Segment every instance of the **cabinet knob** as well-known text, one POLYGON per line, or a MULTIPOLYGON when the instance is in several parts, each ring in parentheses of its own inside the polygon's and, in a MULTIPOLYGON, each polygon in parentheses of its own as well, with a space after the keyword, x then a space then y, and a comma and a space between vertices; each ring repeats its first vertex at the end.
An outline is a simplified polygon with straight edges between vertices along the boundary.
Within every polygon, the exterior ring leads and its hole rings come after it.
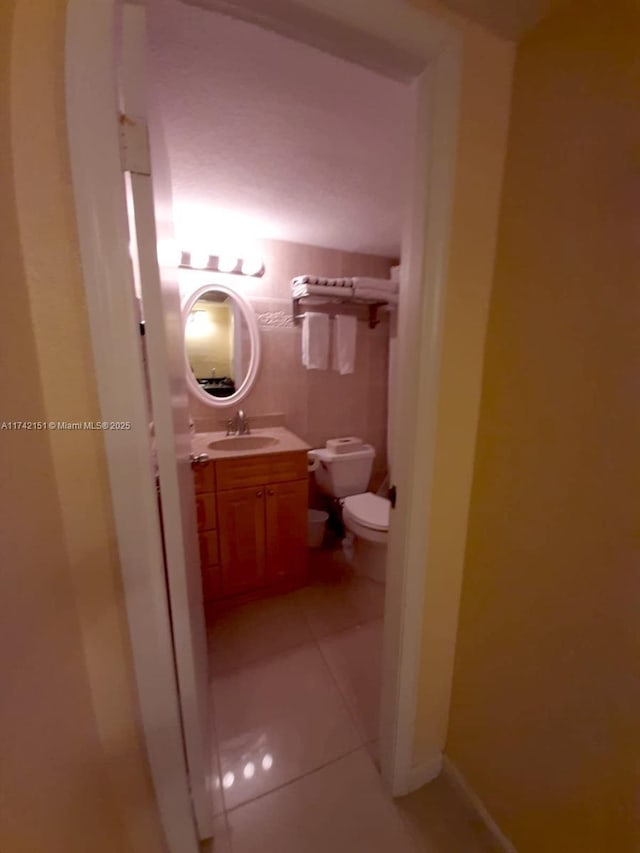
POLYGON ((203 464, 209 461, 209 456, 205 453, 195 455, 193 454, 190 455, 190 460, 193 465, 203 464))
POLYGON ((273 496, 275 493, 276 492, 272 489, 269 489, 268 491, 268 495, 273 496))
POLYGON ((256 492, 256 497, 260 498, 261 496, 262 498, 263 492, 260 490, 256 492))

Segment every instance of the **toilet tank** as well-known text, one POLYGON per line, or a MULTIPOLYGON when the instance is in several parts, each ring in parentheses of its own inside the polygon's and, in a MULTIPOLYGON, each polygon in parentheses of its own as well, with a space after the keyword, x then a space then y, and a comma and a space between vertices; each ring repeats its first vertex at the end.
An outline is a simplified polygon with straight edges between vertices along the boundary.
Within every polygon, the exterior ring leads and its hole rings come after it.
POLYGON ((375 449, 370 445, 363 444, 359 449, 347 452, 336 452, 328 447, 310 451, 318 459, 319 464, 315 471, 316 481, 323 492, 337 498, 345 497, 366 492, 370 481, 375 455, 375 449))

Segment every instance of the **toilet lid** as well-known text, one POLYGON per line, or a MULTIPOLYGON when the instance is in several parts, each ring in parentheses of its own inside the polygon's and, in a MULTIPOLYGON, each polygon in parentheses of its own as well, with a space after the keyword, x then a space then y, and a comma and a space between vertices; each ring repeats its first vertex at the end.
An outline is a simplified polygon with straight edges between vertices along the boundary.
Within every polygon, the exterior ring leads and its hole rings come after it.
POLYGON ((344 499, 344 506, 349 512, 355 521, 374 530, 383 531, 389 530, 390 501, 370 492, 351 496, 344 499))

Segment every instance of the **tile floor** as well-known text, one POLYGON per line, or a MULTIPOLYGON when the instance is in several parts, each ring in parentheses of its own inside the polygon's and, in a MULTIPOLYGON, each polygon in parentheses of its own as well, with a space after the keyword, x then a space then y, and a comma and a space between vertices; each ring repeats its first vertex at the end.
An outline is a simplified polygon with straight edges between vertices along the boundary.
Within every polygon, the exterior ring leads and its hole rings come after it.
POLYGON ((377 736, 384 587, 352 574, 339 551, 312 552, 310 585, 302 590, 208 615, 214 745, 212 758, 215 825, 214 853, 382 853, 420 851, 473 853, 493 850, 483 831, 439 781, 409 797, 397 802, 385 795, 374 761, 377 736))

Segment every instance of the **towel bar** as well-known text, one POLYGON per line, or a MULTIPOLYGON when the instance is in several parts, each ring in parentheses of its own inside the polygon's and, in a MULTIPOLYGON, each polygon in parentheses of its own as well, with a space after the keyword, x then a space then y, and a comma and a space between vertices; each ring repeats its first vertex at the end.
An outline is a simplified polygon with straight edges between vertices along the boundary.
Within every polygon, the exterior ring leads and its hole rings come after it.
POLYGON ((332 317, 338 314, 355 314, 359 316, 361 308, 368 308, 368 322, 369 328, 373 329, 379 324, 380 320, 378 313, 381 307, 388 306, 388 302, 384 301, 362 300, 352 297, 345 299, 330 297, 324 302, 309 303, 301 305, 302 300, 309 299, 319 299, 324 297, 310 296, 302 296, 292 298, 292 316, 294 324, 298 324, 306 312, 306 310, 323 313, 327 311, 332 317))

